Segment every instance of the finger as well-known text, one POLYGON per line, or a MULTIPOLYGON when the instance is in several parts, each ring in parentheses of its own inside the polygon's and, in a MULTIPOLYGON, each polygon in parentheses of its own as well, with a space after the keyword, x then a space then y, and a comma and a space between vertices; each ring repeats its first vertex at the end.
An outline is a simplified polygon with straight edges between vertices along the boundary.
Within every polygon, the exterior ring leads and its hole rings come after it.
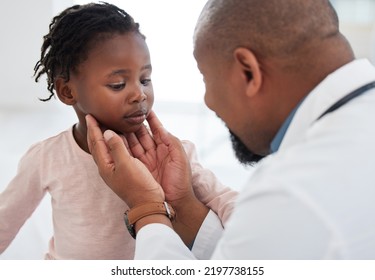
POLYGON ((154 140, 157 145, 158 143, 158 145, 162 143, 168 146, 172 144, 177 144, 175 143, 181 144, 179 139, 168 131, 169 130, 165 129, 161 122, 156 115, 155 112, 151 111, 147 119, 148 122, 150 126, 152 132, 154 136, 154 140))
POLYGON ((147 121, 149 125, 151 130, 153 133, 159 129, 160 127, 164 127, 163 126, 161 122, 156 115, 154 111, 150 111, 150 112, 147 118, 147 121))
POLYGON ((163 138, 168 134, 168 131, 164 128, 162 124, 156 115, 154 111, 151 111, 148 117, 147 116, 147 121, 149 125, 151 130, 154 137, 154 141, 158 144, 162 143, 163 142, 162 139, 163 138))
POLYGON ((111 158, 114 165, 113 167, 116 168, 116 167, 124 164, 125 163, 129 162, 129 158, 131 158, 131 156, 123 141, 121 137, 114 132, 110 130, 106 130, 103 135, 106 143, 108 147, 111 158))
POLYGON ((126 148, 130 154, 131 156, 132 154, 132 152, 131 152, 129 144, 125 136, 125 135, 122 134, 118 136, 122 137, 121 138, 126 148))
POLYGON ((143 125, 140 129, 135 132, 135 135, 145 151, 152 150, 156 148, 155 140, 154 140, 153 136, 148 129, 144 126, 143 125))
POLYGON ((109 150, 106 144, 101 130, 97 121, 90 115, 86 115, 87 131, 87 139, 89 150, 93 157, 97 165, 103 166, 112 165, 112 160, 110 153, 109 155, 109 150))
MULTIPOLYGON (((93 135, 95 131, 99 126, 95 118, 90 115, 86 115, 86 119, 87 131, 87 140, 89 151, 91 152, 93 144, 93 140, 94 142, 95 140, 93 135)), ((103 138, 102 135, 101 138, 103 138)))
POLYGON ((129 146, 129 150, 130 150, 134 157, 138 158, 143 155, 145 154, 145 150, 139 141, 139 140, 135 134, 133 133, 129 133, 125 135, 129 146))

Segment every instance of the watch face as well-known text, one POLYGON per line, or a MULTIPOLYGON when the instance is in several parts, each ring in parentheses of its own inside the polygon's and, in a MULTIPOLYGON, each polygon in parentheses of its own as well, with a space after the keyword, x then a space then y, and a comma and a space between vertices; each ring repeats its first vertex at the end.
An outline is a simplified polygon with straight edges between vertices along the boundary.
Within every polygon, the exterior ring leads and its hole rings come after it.
POLYGON ((127 228, 127 229, 131 236, 135 239, 136 237, 134 226, 135 225, 130 224, 129 221, 128 216, 128 212, 129 211, 125 212, 124 217, 125 224, 127 228))

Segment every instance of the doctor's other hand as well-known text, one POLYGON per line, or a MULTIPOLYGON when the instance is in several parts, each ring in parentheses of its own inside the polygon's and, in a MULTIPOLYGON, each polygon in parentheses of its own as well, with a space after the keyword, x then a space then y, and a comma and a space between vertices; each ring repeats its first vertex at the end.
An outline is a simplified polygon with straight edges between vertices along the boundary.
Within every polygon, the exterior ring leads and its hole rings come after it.
POLYGON ((192 180, 190 164, 180 140, 165 129, 154 112, 151 112, 147 119, 150 129, 148 129, 144 126, 134 133, 125 134, 129 150, 133 156, 145 164, 156 180, 162 186, 166 199, 174 208, 178 208, 182 200, 189 200, 195 196, 192 187, 192 180))
POLYGON ((121 199, 125 201, 130 208, 148 202, 161 202, 165 200, 165 195, 159 183, 155 180, 153 176, 144 164, 139 160, 131 155, 122 138, 111 130, 106 130, 103 134, 96 120, 91 115, 87 115, 86 118, 88 133, 87 133, 89 149, 98 167, 100 175, 106 183, 121 199))
POLYGON ((166 130, 161 123, 154 112, 151 112, 147 119, 150 130, 143 126, 137 132, 126 135, 126 141, 128 148, 132 155, 144 163, 164 190, 166 201, 171 204, 177 213, 176 218, 172 223, 174 229, 188 246, 192 244, 201 225, 209 210, 195 195, 192 184, 192 175, 191 166, 181 141, 166 130))
POLYGON ((190 164, 180 141, 165 130, 153 112, 147 118, 152 134, 144 127, 134 134, 128 134, 126 139, 121 138, 113 132, 108 131, 103 135, 97 122, 91 115, 85 116, 88 128, 88 143, 90 151, 98 167, 100 175, 111 189, 132 208, 137 205, 153 201, 166 201, 170 203, 177 213, 176 219, 173 223, 173 228, 187 245, 192 243, 201 225, 209 210, 202 202, 197 199, 192 188, 192 184, 190 164))

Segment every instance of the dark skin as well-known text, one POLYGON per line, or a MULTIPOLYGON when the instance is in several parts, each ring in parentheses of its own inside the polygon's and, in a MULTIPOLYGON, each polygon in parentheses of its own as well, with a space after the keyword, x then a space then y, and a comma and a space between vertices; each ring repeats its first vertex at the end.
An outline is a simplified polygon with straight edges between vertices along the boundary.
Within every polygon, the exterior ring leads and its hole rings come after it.
POLYGON ((236 0, 232 1, 218 0, 209 0, 202 12, 196 27, 194 37, 194 55, 205 82, 206 90, 204 98, 207 106, 216 113, 249 150, 258 155, 268 155, 271 142, 281 126, 290 113, 304 97, 331 72, 355 58, 349 44, 339 31, 336 17, 328 2, 324 0, 292 0, 278 1, 236 0))
MULTIPOLYGON (((138 132, 130 136, 126 135, 128 141, 126 145, 118 135, 111 131, 107 131, 103 134, 98 124, 92 116, 87 116, 88 134, 88 140, 90 151, 99 169, 100 174, 108 186, 131 207, 153 201, 168 201, 177 212, 178 222, 173 225, 165 215, 156 214, 147 216, 137 221, 135 225, 136 232, 150 223, 161 223, 173 228, 186 244, 190 244, 194 239, 200 227, 208 212, 207 208, 193 195, 190 179, 191 174, 186 156, 179 140, 168 133, 155 121, 156 117, 152 113, 147 120, 154 135, 144 132, 138 132), (158 168, 157 172, 153 167, 158 168)), ((251 89, 254 85, 248 85, 251 89)))
MULTIPOLYGON (((205 104, 218 115, 232 132, 238 137, 248 150, 260 155, 268 155, 271 142, 287 117, 300 101, 304 98, 330 73, 354 59, 354 55, 347 41, 337 30, 335 18, 330 9, 324 1, 267 1, 267 10, 261 1, 244 0, 240 1, 210 0, 197 24, 194 39, 194 55, 206 85, 205 104), (265 25, 260 27, 270 33, 255 34, 257 29, 250 32, 247 28, 227 30, 230 22, 235 28, 246 22, 249 28, 260 19, 241 12, 245 9, 257 16, 262 13, 262 19, 265 25), (217 31, 216 26, 211 26, 210 13, 222 14, 218 21, 218 25, 222 24, 227 36, 214 37, 217 31), (268 43, 264 46, 272 45, 266 54, 260 54, 265 47, 261 47, 258 51, 246 46, 252 43, 248 34, 255 36, 254 43, 261 40, 268 43), (282 33, 276 35, 273 31, 284 25, 285 19, 278 11, 293 12, 290 16, 294 19, 282 33), (221 42, 229 39, 233 33, 242 33, 243 43, 235 35, 232 41, 221 42), (241 16, 247 15, 239 21, 237 16, 228 17, 228 9, 241 16), (324 25, 320 16, 324 8, 326 20, 324 25), (304 14, 311 15, 311 11, 320 11, 313 18, 304 14), (273 22, 275 28, 270 28, 268 22, 273 22), (288 49, 293 49, 293 55, 288 54, 288 49), (280 53, 280 48, 284 48, 285 53, 280 53), (301 30, 300 25, 307 28, 301 30)), ((173 189, 175 177, 184 182, 189 174, 184 153, 172 136, 161 137, 158 141, 154 140, 154 149, 165 146, 165 157, 170 157, 178 165, 156 164, 161 172, 175 176, 164 177, 162 182, 158 182, 147 167, 148 163, 138 154, 126 147, 120 137, 112 133, 105 133, 104 138, 97 123, 89 116, 88 127, 88 140, 91 152, 104 180, 128 205, 135 205, 150 201, 159 201, 164 198, 168 201, 172 198, 183 204, 177 213, 189 228, 193 229, 188 234, 188 239, 193 239, 208 211, 196 210, 191 201, 191 195, 184 196, 191 188, 190 184, 176 185, 177 189, 173 189), (128 175, 137 174, 131 181, 123 176, 124 172, 128 175), (136 185, 138 189, 132 190, 131 185, 136 185), (137 164, 132 163, 130 159, 136 160, 137 164), (177 197, 170 195, 176 191, 177 197), (187 188, 182 193, 180 188, 187 188)), ((165 216, 150 215, 136 223, 137 230, 150 223, 162 223, 172 226, 165 216)), ((145 141, 139 141, 147 153, 145 141)), ((155 159, 158 163, 163 159, 155 159)), ((153 139, 150 134, 148 141, 153 139)))
POLYGON ((58 78, 55 83, 56 92, 59 98, 63 103, 73 106, 78 118, 78 122, 74 127, 73 131, 76 142, 84 151, 89 152, 87 141, 87 128, 85 116, 89 113, 95 116, 100 122, 103 127, 109 128, 121 134, 137 131, 141 126, 151 110, 154 100, 151 76, 152 70, 148 48, 143 38, 137 32, 111 36, 100 42, 89 51, 88 58, 80 65, 76 71, 72 71, 68 83, 62 78, 58 78))
POLYGON ((264 157, 269 154, 270 144, 283 123, 290 113, 303 98, 309 94, 314 87, 330 73, 339 67, 353 60, 353 54, 346 41, 342 36, 334 37, 326 41, 313 42, 301 51, 301 56, 312 62, 310 67, 294 70, 285 70, 288 61, 284 58, 258 58, 254 52, 246 48, 238 48, 233 51, 233 61, 224 60, 217 54, 207 49, 206 37, 202 35, 201 39, 197 38, 194 53, 199 69, 204 77, 206 89, 204 98, 207 106, 216 113, 233 133, 239 137, 249 150, 264 157), (245 72, 252 72, 252 79, 248 80, 245 72), (321 54, 316 57, 316 53, 321 54), (339 51, 340 56, 336 55, 339 51))
POLYGON ((94 159, 98 166, 101 175, 114 192, 126 202, 130 208, 148 202, 168 201, 177 212, 176 220, 172 224, 166 216, 157 214, 140 219, 135 226, 136 232, 145 225, 151 222, 161 223, 174 228, 188 246, 193 241, 205 216, 209 212, 208 208, 195 197, 192 187, 190 165, 181 143, 178 139, 165 130, 155 114, 151 112, 147 120, 153 135, 143 126, 134 133, 128 133, 125 139, 120 137, 112 131, 106 131, 103 135, 99 125, 93 117, 89 115, 86 118, 88 126, 88 139, 89 147, 94 159), (132 181, 125 190, 122 186, 124 181, 132 181), (121 165, 121 169, 116 167, 121 165))

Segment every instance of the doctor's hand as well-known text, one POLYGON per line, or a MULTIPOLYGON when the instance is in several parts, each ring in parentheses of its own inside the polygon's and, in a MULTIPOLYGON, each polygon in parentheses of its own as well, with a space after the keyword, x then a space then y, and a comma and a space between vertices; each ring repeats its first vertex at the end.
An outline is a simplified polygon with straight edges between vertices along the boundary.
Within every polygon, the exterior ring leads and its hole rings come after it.
POLYGON ((125 134, 127 140, 128 148, 132 155, 144 163, 155 179, 162 187, 164 191, 166 200, 175 208, 179 207, 181 201, 190 198, 195 197, 192 187, 192 179, 190 165, 189 161, 180 140, 165 130, 155 113, 151 112, 147 119, 150 130, 143 126, 134 133, 125 134))
POLYGON ((137 158, 144 163, 164 190, 166 201, 170 203, 177 213, 176 218, 173 222, 173 228, 180 236, 186 245, 191 245, 202 223, 208 212, 208 208, 200 201, 195 196, 192 186, 192 178, 190 164, 184 149, 179 139, 175 137, 164 129, 154 112, 151 112, 147 119, 151 132, 144 126, 135 133, 125 135, 126 137, 129 151, 137 158))
POLYGON ((154 178, 145 165, 139 160, 133 157, 128 150, 122 138, 114 132, 109 130, 105 131, 103 135, 98 123, 92 116, 88 115, 86 118, 88 129, 88 141, 89 149, 98 167, 100 175, 109 187, 123 200, 127 203, 130 208, 148 202, 161 202, 165 200, 164 193, 160 185, 154 178))
POLYGON ((126 135, 127 139, 122 139, 113 132, 107 131, 103 135, 96 120, 91 116, 86 117, 88 129, 88 143, 90 151, 98 167, 100 175, 111 189, 131 207, 151 201, 168 201, 177 212, 176 219, 173 223, 173 227, 187 245, 193 241, 202 223, 208 212, 208 208, 196 198, 192 189, 190 164, 180 141, 165 130, 153 112, 151 112, 147 120, 151 128, 152 136, 146 127, 142 127, 137 133, 126 135))

